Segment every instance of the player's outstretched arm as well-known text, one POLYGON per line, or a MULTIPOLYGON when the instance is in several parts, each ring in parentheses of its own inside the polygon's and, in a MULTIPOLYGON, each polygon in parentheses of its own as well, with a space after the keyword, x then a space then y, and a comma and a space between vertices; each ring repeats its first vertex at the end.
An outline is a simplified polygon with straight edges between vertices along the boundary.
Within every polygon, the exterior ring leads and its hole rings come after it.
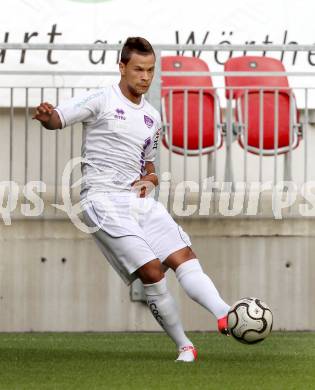
POLYGON ((54 109, 53 105, 49 103, 45 102, 36 107, 35 115, 31 118, 40 121, 43 126, 47 129, 51 130, 60 129, 62 128, 62 124, 60 118, 58 114, 54 109))

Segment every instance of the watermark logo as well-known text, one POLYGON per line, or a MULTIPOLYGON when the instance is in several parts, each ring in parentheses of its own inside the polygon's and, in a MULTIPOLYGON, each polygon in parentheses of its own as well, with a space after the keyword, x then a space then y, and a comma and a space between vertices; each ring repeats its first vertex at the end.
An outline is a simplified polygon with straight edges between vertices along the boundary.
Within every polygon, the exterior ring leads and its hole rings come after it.
MULTIPOLYGON (((201 183, 193 181, 183 181, 172 186, 170 172, 164 172, 160 177, 160 184, 158 200, 161 203, 154 203, 155 188, 151 181, 137 181, 132 187, 128 181, 128 177, 125 178, 126 188, 131 194, 129 209, 122 205, 118 197, 104 191, 102 181, 106 173, 85 158, 77 157, 68 162, 64 169, 61 180, 61 203, 55 203, 50 205, 66 214, 74 225, 81 231, 85 233, 94 233, 106 226, 114 225, 119 229, 123 230, 126 223, 125 217, 128 212, 135 220, 144 213, 149 213, 154 204, 166 206, 172 200, 170 207, 172 214, 179 217, 199 216, 244 217, 254 217, 261 214, 260 206, 263 195, 268 195, 268 202, 263 205, 268 207, 268 215, 276 219, 283 219, 290 208, 294 207, 294 216, 307 217, 315 217, 315 181, 306 182, 299 186, 294 181, 282 181, 275 184, 271 181, 265 182, 216 182, 213 177, 206 178, 201 183), (93 167, 93 175, 85 175, 73 184, 71 180, 76 166, 87 166, 93 167), (83 186, 85 194, 80 201, 74 204, 71 195, 74 188, 83 186), (143 187, 147 189, 146 194, 148 198, 141 199, 140 194, 143 187), (96 183, 96 185, 82 186, 83 179, 90 183, 96 183), (99 212, 94 211, 98 206, 99 212), (215 213, 212 209, 215 204, 215 213)), ((2 181, 0 185, 0 217, 6 225, 12 225, 12 214, 20 207, 20 212, 27 217, 38 217, 44 214, 45 204, 43 195, 46 191, 48 186, 42 181, 30 181, 21 188, 15 181, 2 181), (19 202, 22 196, 24 203, 19 202)), ((115 175, 110 182, 114 185, 115 175)))

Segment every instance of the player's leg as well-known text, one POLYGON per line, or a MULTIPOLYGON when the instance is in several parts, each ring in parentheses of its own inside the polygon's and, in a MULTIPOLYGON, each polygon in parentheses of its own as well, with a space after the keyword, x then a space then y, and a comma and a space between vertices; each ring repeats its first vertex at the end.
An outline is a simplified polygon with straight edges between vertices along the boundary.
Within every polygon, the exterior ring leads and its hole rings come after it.
POLYGON ((156 259, 145 264, 136 271, 136 273, 143 283, 148 305, 153 315, 157 321, 169 336, 176 344, 178 349, 180 352, 177 360, 182 361, 194 361, 196 358, 196 352, 191 341, 187 337, 184 332, 183 328, 175 301, 167 288, 166 280, 160 260, 156 259))
POLYGON ((218 328, 222 333, 226 333, 227 325, 226 317, 229 307, 220 296, 211 279, 204 273, 195 253, 190 249, 191 243, 189 237, 173 219, 162 204, 155 202, 149 213, 144 221, 143 228, 146 234, 146 237, 154 251, 164 264, 175 271, 178 280, 190 298, 196 301, 217 317, 218 321, 218 328))
POLYGON ((220 332, 226 334, 228 333, 227 326, 227 314, 230 306, 224 302, 214 284, 208 275, 204 273, 197 257, 190 247, 185 247, 170 254, 164 262, 165 265, 173 269, 179 282, 189 297, 201 305, 209 311, 214 314, 218 321, 218 327, 220 332))
POLYGON ((163 266, 147 243, 140 228, 132 217, 127 220, 128 213, 123 214, 125 218, 123 228, 125 225, 127 230, 125 236, 114 236, 109 234, 108 231, 115 233, 115 229, 111 229, 110 223, 107 224, 103 217, 102 224, 98 224, 98 220, 103 214, 98 209, 103 205, 93 201, 93 208, 91 202, 85 206, 83 215, 88 226, 93 227, 97 226, 100 228, 93 233, 93 237, 104 255, 109 262, 127 284, 129 284, 139 276, 144 285, 144 288, 148 303, 152 313, 163 328, 176 344, 179 349, 186 349, 179 357, 179 360, 186 361, 194 361, 195 357, 193 353, 195 351, 190 340, 186 337, 180 320, 175 302, 167 289, 166 282, 164 275, 163 266))

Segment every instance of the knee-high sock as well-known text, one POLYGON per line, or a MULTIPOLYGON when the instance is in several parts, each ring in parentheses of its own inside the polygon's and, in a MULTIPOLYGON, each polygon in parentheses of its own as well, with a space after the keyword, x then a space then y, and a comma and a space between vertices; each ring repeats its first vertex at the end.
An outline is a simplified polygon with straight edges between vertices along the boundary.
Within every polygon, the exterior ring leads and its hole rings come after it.
POLYGON ((210 278, 204 273, 198 260, 199 259, 191 259, 178 266, 176 270, 176 276, 179 282, 189 297, 204 307, 215 315, 217 319, 225 316, 229 310, 229 306, 224 302, 210 278))
POLYGON ((185 346, 193 345, 191 341, 186 336, 184 332, 175 301, 167 289, 166 280, 164 277, 163 279, 156 283, 143 285, 147 300, 148 305, 152 313, 155 318, 170 337, 176 344, 179 349, 185 346))

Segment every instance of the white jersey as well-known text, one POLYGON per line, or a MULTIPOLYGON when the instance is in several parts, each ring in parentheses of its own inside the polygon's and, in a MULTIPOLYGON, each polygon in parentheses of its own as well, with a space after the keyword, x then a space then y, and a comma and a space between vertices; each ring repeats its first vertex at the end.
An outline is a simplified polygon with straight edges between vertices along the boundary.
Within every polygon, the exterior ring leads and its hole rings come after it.
POLYGON ((132 183, 144 173, 145 161, 154 161, 161 127, 160 114, 142 97, 140 104, 134 104, 122 94, 118 85, 113 85, 71 99, 59 105, 56 109, 62 123, 62 128, 79 122, 83 122, 83 132, 82 155, 85 161, 82 165, 82 191, 91 189, 112 192, 130 191, 132 183))

